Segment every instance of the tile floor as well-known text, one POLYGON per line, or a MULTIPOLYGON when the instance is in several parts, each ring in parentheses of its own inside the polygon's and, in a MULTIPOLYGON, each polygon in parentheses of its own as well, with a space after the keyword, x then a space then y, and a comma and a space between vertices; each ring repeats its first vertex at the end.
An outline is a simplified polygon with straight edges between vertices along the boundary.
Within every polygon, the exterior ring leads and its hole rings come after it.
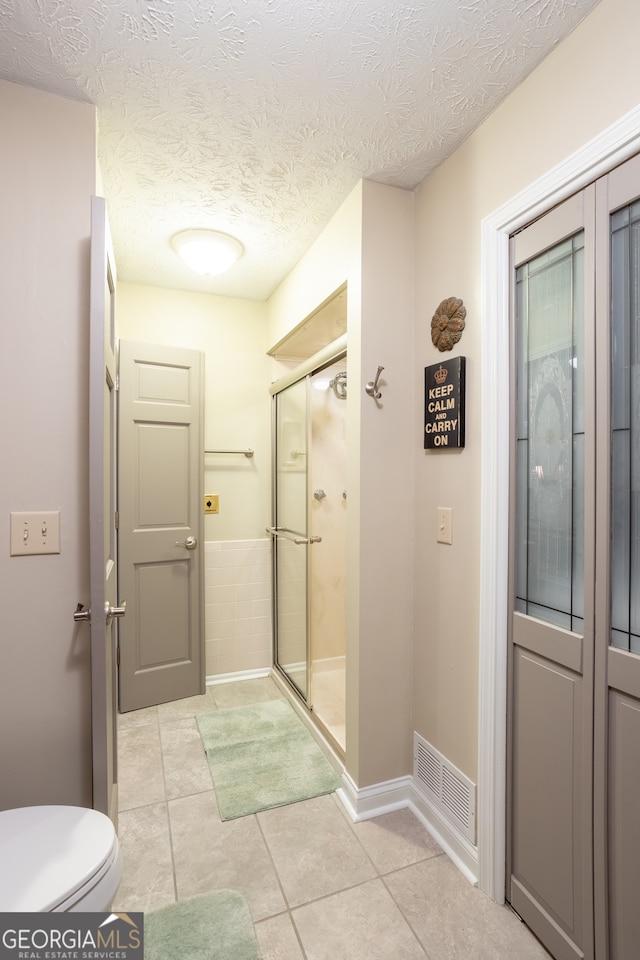
POLYGON ((219 818, 214 791, 195 720, 195 714, 281 696, 279 690, 270 678, 209 687, 205 695, 124 715, 119 722, 120 841, 125 865, 123 881, 114 904, 114 911, 148 911, 218 887, 239 890, 248 899, 263 960, 504 960, 549 960, 548 955, 514 914, 470 886, 410 811, 402 810, 354 825, 335 795, 325 796, 224 823, 219 818))

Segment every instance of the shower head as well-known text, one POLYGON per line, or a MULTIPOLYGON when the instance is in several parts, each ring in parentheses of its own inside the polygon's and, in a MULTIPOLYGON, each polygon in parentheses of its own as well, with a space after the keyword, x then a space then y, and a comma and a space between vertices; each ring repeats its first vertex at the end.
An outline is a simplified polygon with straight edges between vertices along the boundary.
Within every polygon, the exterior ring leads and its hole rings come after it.
POLYGON ((347 399, 347 371, 343 371, 336 374, 334 378, 330 381, 328 385, 333 391, 337 399, 347 399))

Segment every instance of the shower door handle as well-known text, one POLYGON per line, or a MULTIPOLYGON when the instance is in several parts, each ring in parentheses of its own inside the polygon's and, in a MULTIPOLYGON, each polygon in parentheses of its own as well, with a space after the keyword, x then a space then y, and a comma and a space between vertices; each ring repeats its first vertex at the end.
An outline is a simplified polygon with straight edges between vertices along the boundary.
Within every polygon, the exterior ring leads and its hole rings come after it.
POLYGON ((266 532, 271 534, 274 536, 279 536, 289 540, 298 545, 304 545, 322 542, 322 538, 318 536, 313 536, 309 538, 298 536, 291 531, 285 529, 273 527, 267 527, 266 532))

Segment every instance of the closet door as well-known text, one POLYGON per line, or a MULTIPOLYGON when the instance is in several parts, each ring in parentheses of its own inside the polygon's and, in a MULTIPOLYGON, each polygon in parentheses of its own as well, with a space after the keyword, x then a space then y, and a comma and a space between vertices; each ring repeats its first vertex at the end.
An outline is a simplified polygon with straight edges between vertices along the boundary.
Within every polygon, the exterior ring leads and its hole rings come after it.
POLYGON ((618 960, 637 960, 640 948, 640 911, 638 902, 640 850, 640 198, 640 158, 636 157, 597 183, 597 205, 599 232, 597 287, 598 292, 597 369, 598 424, 598 548, 596 632, 595 792, 596 808, 596 930, 600 956, 618 960))
POLYGON ((593 394, 584 387, 593 363, 593 331, 592 272, 587 265, 593 261, 592 188, 560 206, 517 236, 512 243, 515 271, 515 407, 512 545, 512 603, 509 654, 510 812, 508 845, 510 878, 508 900, 558 960, 593 956, 592 891, 593 620, 595 463, 593 394))

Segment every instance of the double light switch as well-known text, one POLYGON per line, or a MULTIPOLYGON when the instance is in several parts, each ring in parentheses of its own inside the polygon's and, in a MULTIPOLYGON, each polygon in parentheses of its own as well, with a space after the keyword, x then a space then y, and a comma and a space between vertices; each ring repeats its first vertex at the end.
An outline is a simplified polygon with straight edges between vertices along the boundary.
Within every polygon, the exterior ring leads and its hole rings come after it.
POLYGON ((10 556, 45 554, 60 554, 60 511, 30 511, 10 514, 10 556))

